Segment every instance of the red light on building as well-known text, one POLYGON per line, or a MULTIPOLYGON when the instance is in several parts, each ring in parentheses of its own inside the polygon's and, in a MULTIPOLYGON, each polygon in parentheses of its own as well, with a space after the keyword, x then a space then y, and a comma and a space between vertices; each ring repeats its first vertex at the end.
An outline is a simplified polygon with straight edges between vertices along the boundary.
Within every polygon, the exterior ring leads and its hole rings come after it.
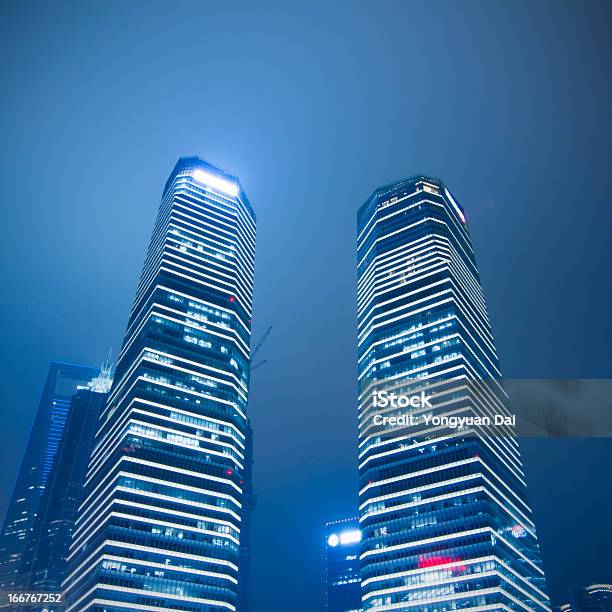
POLYGON ((457 560, 452 557, 448 556, 434 556, 430 557, 420 557, 419 562, 419 568, 434 567, 451 563, 455 560, 457 560))
POLYGON ((236 299, 235 296, 230 296, 229 299, 230 302, 233 303, 237 300, 236 299))
MULTIPOLYGON (((421 556, 419 559, 419 568, 432 568, 445 565, 456 562, 461 561, 461 558, 451 556, 442 555, 438 556, 421 556)), ((449 570, 463 572, 467 569, 465 565, 459 565, 452 568, 448 568, 449 570)))

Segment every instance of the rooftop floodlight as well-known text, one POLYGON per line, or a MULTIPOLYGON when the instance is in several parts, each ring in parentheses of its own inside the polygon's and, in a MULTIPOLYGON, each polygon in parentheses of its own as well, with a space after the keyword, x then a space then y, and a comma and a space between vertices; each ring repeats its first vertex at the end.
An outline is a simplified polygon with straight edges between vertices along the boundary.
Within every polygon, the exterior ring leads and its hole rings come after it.
POLYGON ((236 197, 239 191, 237 184, 226 180, 200 169, 195 169, 192 174, 193 178, 200 183, 231 196, 236 197))
POLYGON ((348 530, 341 533, 339 539, 341 544, 345 545, 347 544, 356 543, 361 541, 361 530, 348 530))

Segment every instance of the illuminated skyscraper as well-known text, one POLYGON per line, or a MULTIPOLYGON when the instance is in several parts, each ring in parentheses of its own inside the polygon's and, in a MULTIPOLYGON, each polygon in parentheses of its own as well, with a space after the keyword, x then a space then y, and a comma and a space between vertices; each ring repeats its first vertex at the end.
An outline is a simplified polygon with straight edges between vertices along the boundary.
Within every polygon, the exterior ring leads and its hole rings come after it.
POLYGON ((62 437, 69 411, 72 397, 79 385, 84 385, 100 371, 90 367, 52 361, 19 472, 11 501, 8 507, 0 540, 0 590, 14 590, 14 586, 21 587, 23 557, 30 537, 35 526, 41 503, 62 437))
POLYGON ((574 587, 570 588, 570 603, 560 606, 555 609, 559 612, 612 612, 612 585, 608 584, 595 584, 584 588, 580 588, 574 587))
POLYGON ((102 414, 85 486, 85 499, 81 507, 71 549, 66 583, 68 610, 144 611, 164 609, 196 612, 236 610, 241 579, 242 520, 250 483, 246 483, 247 408, 255 236, 255 215, 238 179, 197 157, 181 158, 167 181, 139 285, 135 297, 107 406, 102 414))
POLYGON ((364 609, 429 611, 456 610, 549 610, 549 602, 517 443, 513 430, 505 425, 489 436, 475 429, 428 425, 422 417, 508 415, 492 333, 463 208, 438 179, 416 176, 378 188, 358 212, 358 345, 360 524, 362 533, 361 566, 362 597, 364 609), (374 394, 382 391, 409 398, 426 391, 434 403, 423 402, 410 408, 375 406, 374 394), (415 419, 413 424, 378 426, 376 419, 410 413, 415 419))
POLYGON ((93 379, 85 386, 79 386, 71 401, 67 420, 57 453, 31 534, 23 558, 20 583, 27 591, 60 593, 66 570, 66 561, 78 511, 83 495, 83 486, 100 414, 104 406, 111 383, 111 360, 103 363, 100 375, 93 379))
POLYGON ((325 530, 326 564, 326 612, 361 612, 360 566, 359 556, 361 536, 358 518, 351 518, 326 523, 325 530))

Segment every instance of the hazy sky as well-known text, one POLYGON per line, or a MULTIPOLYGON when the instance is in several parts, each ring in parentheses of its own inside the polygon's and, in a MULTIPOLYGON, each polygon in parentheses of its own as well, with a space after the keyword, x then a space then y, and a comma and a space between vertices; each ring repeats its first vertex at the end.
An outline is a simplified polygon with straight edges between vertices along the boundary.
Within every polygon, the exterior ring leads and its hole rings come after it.
MULTIPOLYGON (((110 345, 118 351, 164 183, 179 155, 198 154, 240 176, 258 216, 254 323, 256 338, 272 323, 275 328, 260 355, 270 362, 254 373, 250 408, 255 430, 255 485, 259 495, 254 521, 254 612, 317 611, 323 606, 322 523, 356 512, 355 240, 356 210, 377 185, 422 171, 443 179, 466 209, 504 373, 512 377, 611 377, 611 125, 612 93, 611 4, 588 2, 306 2, 302 3, 124 2, 4 2, 0 6, 0 118, 3 239, 0 243, 3 279, 0 397, 3 416, 0 485, 2 507, 6 505, 50 359, 99 364, 110 345)), ((553 600, 561 600, 570 582, 611 580, 612 504, 609 480, 611 441, 528 441, 524 445, 526 470, 553 600)))

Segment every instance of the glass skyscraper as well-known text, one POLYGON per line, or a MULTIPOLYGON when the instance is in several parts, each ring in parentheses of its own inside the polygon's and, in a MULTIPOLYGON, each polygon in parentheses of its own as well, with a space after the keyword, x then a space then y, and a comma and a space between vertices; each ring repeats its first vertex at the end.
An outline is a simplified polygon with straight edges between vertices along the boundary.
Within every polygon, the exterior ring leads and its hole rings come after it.
POLYGON ((325 523, 326 576, 326 612, 361 612, 360 566, 359 557, 361 537, 358 517, 325 523))
POLYGON ((443 416, 509 416, 496 351, 464 211, 439 179, 416 176, 378 188, 358 211, 358 330, 359 510, 362 535, 361 580, 364 609, 429 611, 469 610, 550 610, 549 601, 517 443, 512 427, 506 424, 488 436, 477 428, 457 428, 444 423, 443 416), (380 424, 380 418, 413 415, 414 421, 380 424), (417 401, 409 406, 387 401, 391 395, 417 401), (437 417, 441 425, 425 420, 437 417))
POLYGON ((242 578, 242 525, 250 474, 247 464, 247 408, 255 238, 255 215, 238 179, 197 157, 181 158, 167 181, 118 361, 113 386, 99 425, 69 559, 66 595, 69 610, 119 612, 167 609, 188 612, 216 612, 236 610, 242 578))
POLYGON ((100 375, 93 379, 85 386, 79 387, 71 401, 69 413, 57 454, 40 504, 40 508, 23 557, 21 583, 27 591, 60 593, 66 572, 66 561, 79 507, 82 500, 85 476, 94 441, 99 416, 104 406, 111 383, 111 364, 107 361, 102 367, 100 375))
POLYGON ((41 501, 62 437, 69 412, 72 397, 80 385, 84 385, 98 374, 99 370, 86 366, 57 362, 51 362, 47 377, 10 502, 8 507, 0 540, 0 590, 11 590, 22 585, 23 557, 29 540, 36 523, 41 501))
POLYGON ((554 611, 563 612, 612 612, 612 584, 595 584, 584 588, 580 588, 574 587, 570 588, 570 603, 559 606, 554 611))

